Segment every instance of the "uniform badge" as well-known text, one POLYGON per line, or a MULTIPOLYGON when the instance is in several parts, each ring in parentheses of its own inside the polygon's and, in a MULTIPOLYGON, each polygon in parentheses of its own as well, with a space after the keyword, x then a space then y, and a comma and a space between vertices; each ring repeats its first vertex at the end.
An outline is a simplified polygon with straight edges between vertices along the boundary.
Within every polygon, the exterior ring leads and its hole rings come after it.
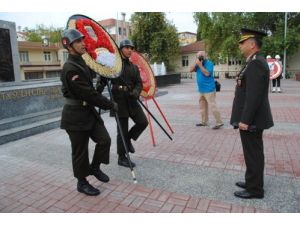
POLYGON ((70 79, 73 81, 74 81, 79 78, 79 75, 75 75, 70 79))

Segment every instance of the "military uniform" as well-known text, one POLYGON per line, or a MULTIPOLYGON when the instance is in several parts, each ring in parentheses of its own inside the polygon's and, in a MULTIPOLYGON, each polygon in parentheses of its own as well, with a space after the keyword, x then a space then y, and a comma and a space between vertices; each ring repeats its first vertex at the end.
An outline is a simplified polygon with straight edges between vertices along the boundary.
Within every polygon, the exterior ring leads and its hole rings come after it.
MULTIPOLYGON (((118 114, 120 121, 125 140, 127 141, 127 145, 130 145, 130 139, 136 140, 146 128, 148 124, 146 117, 138 101, 139 96, 142 90, 142 81, 140 76, 138 67, 131 63, 129 59, 123 59, 123 70, 119 78, 112 79, 112 93, 114 101, 118 104, 118 114), (129 117, 133 120, 134 124, 129 131, 128 128, 129 117)), ((119 129, 117 127, 117 151, 118 155, 122 158, 126 157, 124 148, 119 129)), ((101 92, 103 90, 105 83, 98 79, 97 86, 97 90, 101 92)), ((115 113, 111 111, 111 117, 115 113)))
POLYGON ((89 70, 81 56, 70 55, 63 67, 61 79, 62 83, 62 91, 66 101, 62 111, 61 128, 66 130, 71 141, 72 149, 72 160, 74 176, 79 179, 84 178, 90 174, 90 168, 99 168, 100 163, 109 164, 109 155, 111 140, 109 135, 100 116, 95 109, 94 106, 104 109, 112 109, 115 104, 97 92, 93 86, 93 82, 92 71, 89 70), (90 137, 96 143, 95 150, 91 164, 89 164, 88 145, 90 137))
POLYGON ((248 125, 248 130, 240 130, 240 134, 243 148, 246 166, 246 172, 245 176, 246 186, 246 190, 251 193, 263 196, 264 191, 263 186, 264 157, 263 148, 263 141, 262 137, 264 129, 267 129, 274 126, 268 97, 269 79, 269 68, 265 58, 255 52, 247 61, 237 78, 237 83, 235 91, 235 95, 232 108, 232 112, 230 122, 233 127, 238 129, 240 121, 241 122, 248 125))

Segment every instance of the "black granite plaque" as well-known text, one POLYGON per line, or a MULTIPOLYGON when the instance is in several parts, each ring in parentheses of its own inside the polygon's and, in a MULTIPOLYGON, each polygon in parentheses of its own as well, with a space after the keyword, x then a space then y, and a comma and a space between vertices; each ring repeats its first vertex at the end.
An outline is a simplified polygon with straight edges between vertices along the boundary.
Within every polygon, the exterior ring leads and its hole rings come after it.
POLYGON ((12 57, 11 44, 10 38, 10 34, 8 29, 4 29, 0 28, 0 82, 12 81, 16 80, 14 78, 14 73, 12 57))

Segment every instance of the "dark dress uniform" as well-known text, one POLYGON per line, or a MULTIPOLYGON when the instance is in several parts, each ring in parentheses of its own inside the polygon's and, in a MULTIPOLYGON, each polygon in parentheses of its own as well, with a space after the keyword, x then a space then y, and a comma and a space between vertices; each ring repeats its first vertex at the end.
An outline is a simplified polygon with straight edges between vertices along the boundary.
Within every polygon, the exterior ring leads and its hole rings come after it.
MULTIPOLYGON (((148 124, 147 119, 138 101, 139 96, 142 90, 142 82, 139 71, 138 67, 132 63, 131 63, 129 59, 123 59, 123 70, 121 74, 118 78, 112 79, 112 93, 114 101, 118 104, 118 114, 124 137, 127 142, 127 146, 131 145, 130 144, 130 139, 137 140, 138 138, 146 128, 148 124), (129 117, 133 120, 134 124, 129 131, 128 125, 129 121, 129 117)), ((117 152, 120 158, 125 159, 125 151, 121 137, 119 129, 117 127, 117 152)), ((104 88, 102 82, 98 80, 97 85, 97 90, 101 92, 104 88)), ((115 113, 111 111, 111 117, 115 113)))
POLYGON ((263 187, 264 159, 262 131, 271 127, 274 125, 268 98, 269 78, 269 68, 265 58, 257 53, 250 57, 246 64, 237 77, 237 83, 235 91, 235 95, 232 108, 232 112, 230 122, 235 128, 238 128, 240 122, 249 125, 248 131, 240 130, 240 134, 242 143, 246 167, 245 179, 246 183, 246 190, 251 193, 263 196, 264 192, 263 187))
POLYGON ((90 168, 99 168, 100 163, 108 164, 111 141, 110 137, 105 127, 102 119, 95 109, 94 106, 104 109, 112 109, 115 104, 97 92, 93 86, 93 80, 92 73, 87 66, 81 56, 75 56, 70 54, 68 59, 63 67, 61 79, 62 83, 62 91, 66 101, 62 111, 61 128, 66 130, 70 139, 72 147, 72 161, 74 176, 79 179, 84 178, 90 174, 90 168), (95 150, 91 164, 89 164, 89 158, 88 149, 89 137, 96 143, 95 150))

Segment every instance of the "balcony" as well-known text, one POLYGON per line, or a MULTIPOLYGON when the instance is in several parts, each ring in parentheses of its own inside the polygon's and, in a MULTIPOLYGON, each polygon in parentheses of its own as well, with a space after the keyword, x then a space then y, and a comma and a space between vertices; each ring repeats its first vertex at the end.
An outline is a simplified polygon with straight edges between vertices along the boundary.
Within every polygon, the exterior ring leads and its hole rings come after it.
POLYGON ((22 67, 26 67, 41 66, 60 66, 60 61, 32 61, 28 62, 20 62, 20 66, 22 67))

